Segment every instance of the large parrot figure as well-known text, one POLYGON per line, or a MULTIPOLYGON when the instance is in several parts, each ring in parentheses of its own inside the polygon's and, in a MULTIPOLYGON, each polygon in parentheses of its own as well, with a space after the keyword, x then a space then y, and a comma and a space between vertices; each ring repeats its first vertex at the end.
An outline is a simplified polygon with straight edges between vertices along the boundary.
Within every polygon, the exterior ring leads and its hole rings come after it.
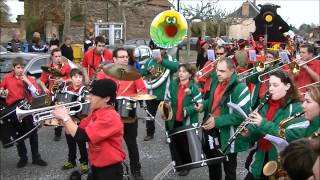
POLYGON ((154 43, 158 46, 164 48, 170 48, 176 46, 183 40, 187 33, 187 22, 185 18, 178 12, 173 10, 168 10, 163 12, 162 12, 155 17, 151 24, 150 29, 150 36, 154 43))
POLYGON ((287 41, 286 37, 282 34, 289 31, 290 29, 289 25, 282 19, 280 15, 277 14, 277 10, 280 6, 272 4, 266 4, 264 5, 258 5, 261 7, 260 12, 254 19, 256 28, 255 32, 253 34, 253 38, 257 40, 259 36, 264 35, 266 30, 266 26, 267 26, 267 30, 268 42, 281 42, 286 43, 287 41))

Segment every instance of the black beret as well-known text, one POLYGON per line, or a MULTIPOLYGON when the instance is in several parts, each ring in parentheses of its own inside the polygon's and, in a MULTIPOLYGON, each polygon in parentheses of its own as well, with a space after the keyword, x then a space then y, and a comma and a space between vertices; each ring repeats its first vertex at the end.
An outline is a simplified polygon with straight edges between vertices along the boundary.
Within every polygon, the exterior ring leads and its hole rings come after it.
POLYGON ((91 87, 90 93, 96 96, 98 96, 104 98, 109 96, 110 97, 115 99, 116 98, 117 86, 115 82, 113 80, 109 79, 102 79, 94 81, 91 87))

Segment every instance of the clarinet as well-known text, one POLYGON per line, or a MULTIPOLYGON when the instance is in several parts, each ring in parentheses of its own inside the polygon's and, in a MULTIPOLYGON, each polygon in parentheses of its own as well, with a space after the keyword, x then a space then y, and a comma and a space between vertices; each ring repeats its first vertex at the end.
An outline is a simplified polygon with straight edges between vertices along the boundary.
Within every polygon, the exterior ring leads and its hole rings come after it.
MULTIPOLYGON (((230 137, 226 145, 222 150, 223 153, 227 152, 226 151, 236 139, 239 134, 245 129, 248 124, 250 124, 250 120, 249 117, 245 119, 238 127, 232 137, 230 137)), ((267 92, 264 100, 265 101, 263 101, 258 105, 254 111, 251 112, 259 112, 261 110, 271 97, 271 95, 268 90, 267 92)))

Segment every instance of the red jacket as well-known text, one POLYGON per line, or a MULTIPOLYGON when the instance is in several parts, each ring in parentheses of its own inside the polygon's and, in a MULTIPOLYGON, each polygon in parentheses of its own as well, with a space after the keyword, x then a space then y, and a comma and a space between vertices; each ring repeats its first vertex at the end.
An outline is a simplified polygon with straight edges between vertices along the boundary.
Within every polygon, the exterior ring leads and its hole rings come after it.
POLYGON ((92 112, 85 118, 81 122, 79 127, 84 129, 89 139, 88 157, 91 164, 96 167, 102 167, 107 166, 121 162, 125 159, 125 154, 122 148, 123 142, 123 134, 124 136, 123 124, 118 113, 114 109, 113 107, 108 107, 104 108, 98 109, 92 112))
MULTIPOLYGON (((83 68, 87 68, 89 72, 88 74, 90 79, 94 77, 93 76, 96 70, 99 66, 103 60, 102 59, 100 54, 97 54, 94 52, 95 48, 91 48, 85 53, 83 58, 82 65, 83 68)), ((103 53, 104 60, 107 62, 113 62, 112 57, 112 52, 106 49, 105 49, 103 53)))
MULTIPOLYGON (((22 100, 26 98, 28 99, 29 103, 31 103, 32 97, 30 93, 27 89, 27 87, 24 82, 20 79, 17 79, 13 71, 10 73, 5 75, 2 81, 1 86, 3 88, 8 90, 9 92, 7 97, 6 98, 5 102, 7 106, 10 106, 17 102, 17 101, 22 100)), ((34 78, 29 76, 28 78, 29 80, 40 93, 41 89, 38 86, 34 78)))
POLYGON ((120 80, 113 78, 107 75, 102 71, 100 72, 99 72, 97 76, 97 80, 107 78, 107 79, 111 79, 116 82, 116 83, 118 87, 117 92, 117 96, 133 96, 137 94, 138 93, 142 93, 146 94, 147 92, 147 91, 146 87, 142 78, 132 81, 128 81, 120 80))

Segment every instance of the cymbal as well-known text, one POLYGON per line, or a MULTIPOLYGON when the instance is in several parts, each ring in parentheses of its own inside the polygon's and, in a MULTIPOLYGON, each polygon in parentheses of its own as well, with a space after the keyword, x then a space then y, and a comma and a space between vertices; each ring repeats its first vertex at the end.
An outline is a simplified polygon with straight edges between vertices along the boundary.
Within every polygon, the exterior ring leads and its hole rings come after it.
POLYGON ((62 77, 62 75, 60 71, 55 68, 50 67, 46 66, 41 66, 41 69, 45 72, 49 73, 51 75, 58 77, 62 77))
POLYGON ((157 98, 157 96, 146 94, 138 94, 134 96, 133 95, 132 99, 137 100, 152 100, 157 98))
POLYGON ((104 72, 106 74, 116 79, 121 80, 125 80, 130 81, 139 79, 141 76, 139 72, 134 68, 127 65, 113 64, 106 64, 108 65, 104 65, 102 69, 104 72))

